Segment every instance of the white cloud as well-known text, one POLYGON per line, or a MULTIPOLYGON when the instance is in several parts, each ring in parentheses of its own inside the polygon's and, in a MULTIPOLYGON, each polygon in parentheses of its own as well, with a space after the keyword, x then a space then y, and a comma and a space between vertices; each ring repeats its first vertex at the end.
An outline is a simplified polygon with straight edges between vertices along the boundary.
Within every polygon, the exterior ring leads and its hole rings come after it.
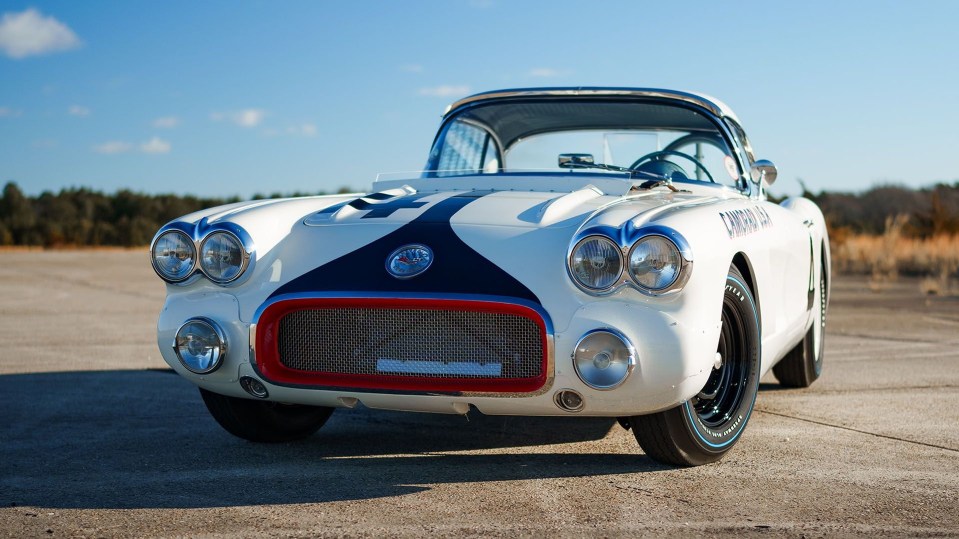
POLYGON ((235 113, 233 121, 238 125, 244 127, 255 127, 261 123, 265 116, 265 111, 258 109, 245 109, 235 113))
POLYGON ((74 32, 68 27, 53 17, 45 16, 35 9, 31 8, 19 13, 11 12, 5 13, 0 21, 0 48, 8 57, 19 59, 35 55, 41 55, 59 51, 64 51, 80 46, 81 42, 74 32))
POLYGON ((169 129, 174 128, 178 126, 180 122, 179 118, 175 116, 169 116, 165 117, 161 117, 154 119, 153 126, 157 128, 164 128, 169 129))
POLYGON ((211 113, 210 118, 214 121, 228 121, 242 127, 248 128, 255 127, 261 123, 267 115, 267 111, 260 109, 251 108, 229 112, 215 112, 211 113))
POLYGON ((471 89, 468 85, 441 85, 434 87, 425 87, 420 89, 418 93, 423 96, 438 97, 450 98, 453 97, 460 97, 470 93, 471 89))
POLYGON ((410 73, 423 73, 425 70, 423 66, 418 64, 404 64, 399 66, 399 70, 410 73))
POLYGON ((121 141, 109 141, 93 147, 93 150, 98 153, 110 155, 124 153, 131 151, 133 149, 133 145, 129 143, 121 141))
POLYGON ((90 115, 91 111, 89 108, 77 105, 72 105, 74 106, 69 107, 68 112, 71 115, 81 117, 85 117, 90 115))
POLYGON ((158 137, 154 137, 147 141, 137 146, 125 141, 110 141, 94 146, 93 149, 95 152, 107 155, 126 153, 136 150, 148 154, 165 154, 170 152, 172 148, 171 143, 158 137))
POLYGON ((170 142, 159 138, 160 137, 153 137, 148 141, 140 145, 140 150, 145 153, 152 154, 165 154, 170 152, 171 148, 170 142))
POLYGON ((12 109, 8 107, 0 107, 0 118, 7 117, 16 117, 21 115, 21 110, 12 109))
POLYGON ((288 127, 286 131, 288 134, 306 137, 314 137, 317 133, 317 129, 315 125, 311 123, 304 123, 302 124, 288 127))

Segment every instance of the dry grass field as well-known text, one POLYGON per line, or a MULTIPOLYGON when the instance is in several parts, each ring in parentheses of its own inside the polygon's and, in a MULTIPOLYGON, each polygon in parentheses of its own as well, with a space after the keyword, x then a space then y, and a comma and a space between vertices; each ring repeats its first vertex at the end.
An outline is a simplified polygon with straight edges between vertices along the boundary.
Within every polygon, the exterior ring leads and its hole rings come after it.
POLYGON ((926 295, 954 295, 959 293, 955 283, 959 266, 959 235, 941 234, 927 238, 909 237, 903 234, 904 219, 892 219, 887 222, 886 232, 881 235, 852 235, 840 230, 831 231, 831 247, 833 271, 842 275, 867 275, 873 291, 880 291, 903 275, 919 278, 920 290, 926 295))

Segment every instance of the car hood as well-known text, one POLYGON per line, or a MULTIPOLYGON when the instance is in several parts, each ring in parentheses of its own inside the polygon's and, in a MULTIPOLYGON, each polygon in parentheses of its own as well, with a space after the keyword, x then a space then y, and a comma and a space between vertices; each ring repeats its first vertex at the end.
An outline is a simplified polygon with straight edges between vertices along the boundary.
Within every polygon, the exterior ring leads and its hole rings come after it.
POLYGON ((576 175, 553 178, 515 178, 507 182, 502 179, 478 181, 477 177, 376 182, 374 193, 252 201, 213 208, 185 216, 178 220, 197 223, 199 228, 225 221, 236 223, 252 233, 269 228, 279 231, 283 234, 296 233, 299 228, 314 229, 345 226, 358 226, 391 229, 414 222, 422 224, 450 224, 456 226, 495 226, 529 228, 578 227, 592 221, 603 225, 620 226, 627 221, 639 218, 648 221, 686 206, 700 204, 740 195, 720 186, 697 183, 682 184, 678 193, 661 186, 650 190, 632 190, 631 182, 576 175))
POLYGON ((370 294, 508 297, 545 307, 562 319, 568 319, 575 303, 552 302, 557 286, 572 295, 575 291, 566 274, 566 258, 571 241, 580 229, 593 226, 624 227, 629 223, 636 228, 688 207, 716 203, 726 197, 722 189, 690 187, 689 191, 675 192, 662 188, 632 192, 608 192, 608 186, 585 185, 569 191, 466 189, 429 191, 406 184, 368 194, 266 201, 210 210, 191 216, 198 231, 227 222, 241 227, 251 235, 255 248, 253 276, 233 292, 250 298, 240 303, 249 307, 240 315, 249 321, 253 315, 248 309, 272 298, 336 294, 370 294), (384 268, 393 255, 405 248, 416 245, 426 246, 436 255, 431 268, 413 279, 395 279, 384 268))
POLYGON ((415 222, 422 224, 449 224, 455 227, 472 226, 514 227, 531 229, 565 227, 578 227, 589 221, 595 221, 599 224, 618 226, 629 220, 653 212, 646 218, 651 218, 675 208, 717 199, 716 193, 673 192, 663 189, 622 194, 610 194, 594 186, 590 185, 570 192, 474 190, 462 191, 419 192, 411 188, 382 191, 333 204, 304 217, 303 224, 307 227, 353 226, 380 226, 393 227, 415 222))

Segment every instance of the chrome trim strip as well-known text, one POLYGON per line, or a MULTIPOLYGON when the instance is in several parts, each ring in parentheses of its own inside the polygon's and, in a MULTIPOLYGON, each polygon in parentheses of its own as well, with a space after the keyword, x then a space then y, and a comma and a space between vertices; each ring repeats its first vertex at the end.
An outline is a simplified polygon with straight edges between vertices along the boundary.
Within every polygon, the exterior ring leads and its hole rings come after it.
MULTIPOLYGON (((262 376, 256 362, 256 333, 258 324, 263 312, 272 305, 283 301, 302 299, 387 299, 400 301, 407 300, 444 300, 511 304, 528 308, 536 312, 542 320, 546 330, 546 378, 542 387, 536 391, 523 393, 509 392, 479 392, 429 393, 430 395, 445 396, 512 398, 538 396, 546 393, 552 388, 555 378, 555 331, 550 317, 542 306, 530 301, 512 297, 464 294, 422 293, 398 293, 360 292, 308 293, 297 293, 285 294, 271 298, 260 306, 255 312, 250 325, 249 354, 251 366, 260 378, 268 383, 278 385, 262 376)), ((341 388, 344 392, 366 393, 417 394, 413 392, 370 390, 362 388, 341 388)), ((301 388, 311 390, 341 390, 322 387, 316 388, 301 388)))
POLYGON ((696 105, 706 109, 721 119, 728 115, 728 111, 718 104, 702 96, 686 92, 673 90, 649 88, 579 87, 570 88, 533 88, 498 90, 476 94, 461 99, 449 105, 444 113, 444 117, 462 106, 481 101, 494 100, 515 97, 538 97, 543 96, 566 97, 593 96, 662 98, 684 102, 696 105))

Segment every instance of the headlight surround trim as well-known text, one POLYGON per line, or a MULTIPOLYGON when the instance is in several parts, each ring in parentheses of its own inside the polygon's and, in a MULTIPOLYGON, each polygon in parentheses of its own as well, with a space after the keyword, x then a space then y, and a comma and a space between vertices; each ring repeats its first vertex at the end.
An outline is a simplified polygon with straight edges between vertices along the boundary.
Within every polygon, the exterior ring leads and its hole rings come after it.
POLYGON ((214 284, 224 287, 231 287, 240 285, 251 275, 256 261, 255 246, 249 233, 243 227, 231 222, 224 222, 208 225, 206 219, 202 219, 197 223, 191 223, 176 221, 164 225, 156 234, 150 246, 151 260, 158 275, 167 283, 180 286, 185 286, 193 283, 201 276, 205 277, 214 284), (179 280, 171 280, 167 278, 157 269, 153 254, 158 240, 166 234, 174 231, 188 238, 194 253, 194 262, 192 270, 187 276, 179 280), (218 280, 212 277, 204 270, 202 262, 202 249, 207 239, 218 233, 227 233, 235 239, 240 247, 241 265, 240 269, 235 276, 228 280, 218 280))
POLYGON ((691 263, 684 258, 680 249, 672 239, 662 234, 656 233, 650 233, 642 236, 633 243, 627 254, 627 272, 635 285, 642 291, 649 294, 661 295, 683 286, 689 275, 687 267, 691 263), (655 286, 644 283, 634 271, 633 264, 633 258, 638 248, 645 244, 649 244, 655 241, 665 242, 666 249, 670 250, 668 256, 677 260, 672 264, 675 268, 674 274, 668 282, 655 286))
POLYGON ((624 287, 629 287, 649 297, 667 297, 679 293, 689 280, 693 266, 693 255, 688 241, 674 229, 661 225, 649 225, 637 227, 630 220, 619 227, 599 225, 582 229, 572 238, 566 259, 566 266, 569 277, 579 289, 593 296, 604 296, 614 294, 624 287), (630 269, 630 259, 637 244, 651 236, 659 236, 672 244, 680 256, 680 265, 677 277, 668 285, 661 288, 649 288, 642 285, 634 278, 630 269), (578 247, 586 240, 595 236, 600 236, 616 245, 620 251, 621 271, 619 279, 611 285, 601 290, 585 286, 578 280, 572 267, 573 255, 578 247))
POLYGON ((242 240, 239 236, 230 230, 224 229, 215 229, 206 234, 200 242, 197 256, 199 269, 209 280, 219 285, 225 285, 234 282, 243 276, 249 265, 252 252, 246 249, 242 240), (219 278, 214 276, 212 270, 208 268, 205 262, 206 258, 205 251, 210 241, 223 236, 229 238, 234 244, 238 252, 239 262, 238 268, 235 274, 227 278, 219 278))
POLYGON ((195 274, 198 263, 197 255, 198 253, 196 244, 189 234, 178 228, 167 228, 160 230, 151 243, 150 248, 151 265, 159 277, 165 281, 171 283, 182 283, 195 274), (189 247, 192 253, 190 269, 181 277, 172 276, 163 271, 157 261, 157 256, 156 249, 161 240, 170 235, 179 236, 183 242, 189 247))
POLYGON ((571 356, 572 363, 577 376, 584 384, 593 389, 604 391, 616 389, 626 382, 637 366, 639 360, 635 345, 624 333, 611 327, 603 327, 588 331, 577 341, 571 356), (582 349, 587 341, 604 336, 610 337, 619 342, 626 357, 623 361, 619 361, 620 358, 609 356, 607 350, 598 353, 593 360, 601 354, 607 354, 608 366, 601 368, 590 366, 588 362, 581 361, 580 353, 588 351, 582 349), (605 373, 605 368, 612 368, 616 372, 605 373), (609 378, 603 383, 598 379, 604 377, 609 378), (615 375, 611 378, 605 375, 611 375, 615 375))
POLYGON ((570 276, 574 283, 585 291, 592 293, 601 293, 614 289, 622 279, 626 261, 623 255, 622 249, 614 239, 605 234, 599 233, 592 233, 584 236, 574 243, 567 257, 567 268, 570 276), (574 266, 574 259, 582 247, 592 241, 606 242, 616 254, 616 263, 618 266, 618 270, 607 285, 599 287, 592 286, 582 281, 578 276, 574 266))
POLYGON ((228 350, 228 345, 226 334, 220 326, 214 321, 205 317, 194 317, 185 321, 177 330, 174 336, 173 347, 174 352, 182 366, 192 373, 201 375, 211 373, 217 370, 223 363, 228 350), (180 348, 181 333, 190 325, 204 326, 210 330, 216 339, 216 357, 212 359, 211 364, 205 368, 195 368, 189 364, 188 360, 183 357, 180 348))

